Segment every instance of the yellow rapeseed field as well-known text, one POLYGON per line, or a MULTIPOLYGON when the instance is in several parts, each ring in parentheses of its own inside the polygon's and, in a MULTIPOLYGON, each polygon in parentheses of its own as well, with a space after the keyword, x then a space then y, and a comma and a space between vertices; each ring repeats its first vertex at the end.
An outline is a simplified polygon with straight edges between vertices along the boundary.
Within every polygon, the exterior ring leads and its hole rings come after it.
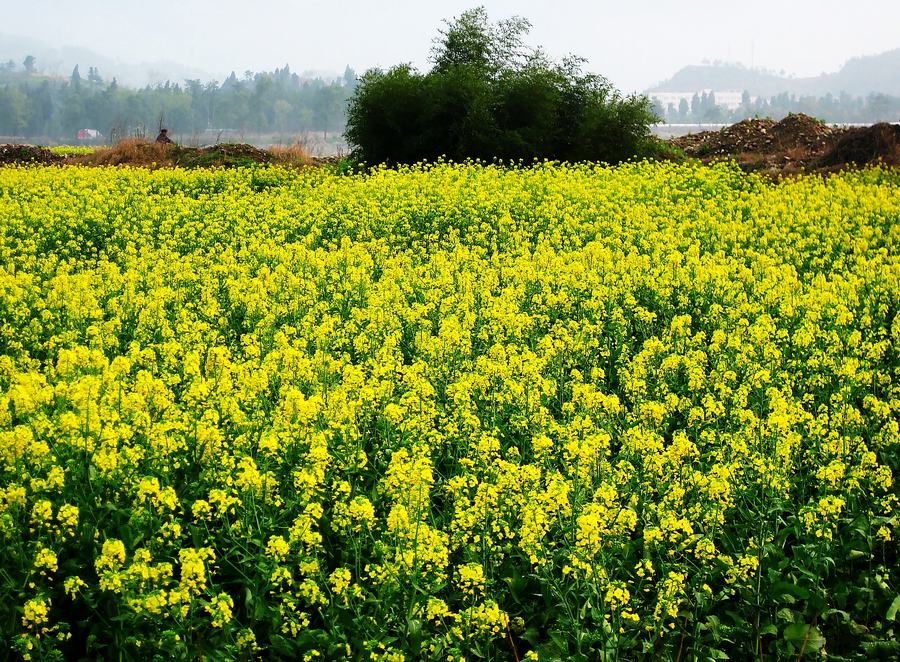
POLYGON ((52 146, 47 148, 51 153, 63 156, 78 156, 92 154, 98 147, 82 145, 60 145, 58 146, 52 146))
POLYGON ((900 468, 900 173, 878 169, 772 183, 726 166, 639 163, 614 167, 540 164, 527 168, 439 164, 342 177, 324 169, 163 170, 9 167, 0 171, 0 645, 27 659, 218 659, 553 660, 883 658, 898 656, 898 500, 895 476, 900 468))

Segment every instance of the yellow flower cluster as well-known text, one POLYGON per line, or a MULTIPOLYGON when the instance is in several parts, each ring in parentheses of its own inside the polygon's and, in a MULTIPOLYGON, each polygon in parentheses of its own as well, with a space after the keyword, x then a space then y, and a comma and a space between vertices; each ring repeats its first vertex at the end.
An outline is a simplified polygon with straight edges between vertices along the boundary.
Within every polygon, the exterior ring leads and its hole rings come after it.
MULTIPOLYGON (((786 604, 803 614, 847 613, 860 632, 876 632, 898 587, 896 470, 900 464, 900 176, 883 168, 770 183, 723 164, 534 165, 526 168, 437 164, 341 176, 323 169, 167 170, 12 167, 0 169, 0 535, 4 551, 0 634, 25 656, 222 658, 535 659, 542 650, 556 659, 717 657, 719 622, 730 640, 774 647, 786 604), (830 582, 863 597, 834 598, 830 582), (789 583, 806 583, 779 603, 789 583)), ((771 647, 752 657, 797 657, 771 647)))

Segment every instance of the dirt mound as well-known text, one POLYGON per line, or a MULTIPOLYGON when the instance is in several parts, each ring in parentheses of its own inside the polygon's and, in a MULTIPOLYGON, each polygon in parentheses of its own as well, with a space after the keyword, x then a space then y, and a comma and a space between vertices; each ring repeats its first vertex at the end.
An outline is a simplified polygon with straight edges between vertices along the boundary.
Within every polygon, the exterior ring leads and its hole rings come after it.
POLYGON ((718 131, 708 131, 677 138, 671 141, 677 146, 684 150, 689 156, 706 157, 726 156, 751 151, 761 151, 771 138, 770 132, 775 125, 774 121, 766 119, 747 119, 718 131))
POLYGON ((272 151, 260 149, 248 144, 220 144, 202 147, 186 147, 174 144, 162 144, 136 140, 124 140, 111 147, 96 150, 92 153, 69 158, 65 162, 82 165, 127 165, 154 168, 177 167, 187 168, 220 167, 230 168, 273 163, 288 165, 308 165, 314 161, 300 148, 295 146, 272 151))
POLYGON ((238 167, 259 164, 281 162, 273 153, 245 144, 222 144, 197 148, 146 142, 137 140, 126 140, 108 148, 99 149, 90 154, 73 157, 66 162, 84 165, 127 165, 149 167, 182 167, 187 168, 210 167, 238 167))
POLYGON ((759 154, 768 155, 800 150, 804 152, 824 152, 836 130, 815 119, 803 114, 789 116, 778 122, 768 119, 750 119, 742 121, 718 131, 703 132, 674 139, 673 143, 691 156, 711 158, 725 156, 735 156, 743 154, 759 154))
POLYGON ((733 159, 746 171, 762 171, 774 176, 788 175, 804 172, 825 172, 839 170, 849 165, 860 166, 877 162, 889 165, 900 165, 900 125, 881 124, 860 128, 847 128, 831 127, 805 114, 795 114, 778 121, 754 119, 746 120, 718 131, 694 134, 673 139, 671 143, 682 149, 686 155, 708 162, 725 159, 733 159))
POLYGON ((795 150, 805 150, 809 152, 822 152, 827 148, 832 138, 843 130, 833 128, 818 120, 804 114, 794 114, 781 120, 772 127, 772 140, 769 144, 769 148, 776 152, 795 150))
POLYGON ((847 129, 842 135, 835 140, 829 151, 822 156, 818 163, 819 167, 839 167, 847 164, 860 165, 879 162, 887 165, 900 166, 900 125, 881 123, 866 127, 847 129))
POLYGON ((63 157, 53 153, 46 149, 37 146, 29 145, 17 145, 5 144, 0 146, 0 165, 11 164, 51 164, 63 161, 63 157))
POLYGON ((138 140, 129 139, 121 141, 113 146, 100 148, 89 154, 79 155, 70 158, 67 162, 80 165, 94 165, 98 166, 107 165, 167 166, 170 154, 176 148, 165 145, 138 140))
POLYGON ((188 148, 180 147, 176 156, 176 165, 182 165, 186 167, 197 167, 216 166, 233 167, 245 165, 272 163, 277 160, 274 154, 268 151, 260 149, 248 144, 220 144, 212 146, 197 148, 188 148))

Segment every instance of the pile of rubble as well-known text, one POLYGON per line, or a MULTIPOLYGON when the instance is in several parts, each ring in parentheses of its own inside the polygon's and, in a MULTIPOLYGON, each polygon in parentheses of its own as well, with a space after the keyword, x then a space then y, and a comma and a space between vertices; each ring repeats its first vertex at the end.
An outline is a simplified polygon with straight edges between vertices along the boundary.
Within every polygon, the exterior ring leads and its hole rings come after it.
POLYGON ((778 122, 773 126, 771 131, 773 139, 769 144, 769 148, 776 152, 796 150, 804 150, 810 153, 823 153, 828 147, 833 138, 845 130, 831 127, 820 121, 803 114, 794 114, 787 117, 778 122))
POLYGON ((211 165, 232 166, 238 164, 263 163, 271 163, 276 161, 275 156, 269 151, 258 148, 248 144, 228 143, 196 148, 182 147, 176 161, 183 161, 186 166, 206 165, 205 161, 212 161, 211 165))
POLYGON ((0 147, 0 165, 11 164, 49 164, 58 163, 64 160, 62 156, 53 153, 47 149, 41 147, 30 145, 20 145, 2 144, 0 147))
POLYGON ((186 147, 174 144, 153 143, 129 138, 109 147, 98 149, 90 154, 73 157, 67 162, 80 165, 126 165, 156 168, 175 167, 191 168, 204 167, 234 167, 275 162, 275 157, 270 152, 245 144, 221 144, 205 147, 186 147))
POLYGON ((764 119, 747 119, 718 131, 706 131, 673 139, 672 143, 684 150, 687 155, 698 157, 711 157, 732 155, 749 152, 761 152, 765 146, 771 141, 772 137, 770 133, 775 124, 774 120, 764 119))
POLYGON ((848 129, 836 139, 830 149, 820 160, 819 165, 824 168, 839 168, 845 164, 863 165, 869 163, 880 162, 886 165, 900 166, 900 124, 879 123, 869 127, 848 129))
POLYGON ((135 139, 127 139, 109 147, 98 148, 88 154, 79 154, 67 156, 56 154, 44 148, 31 145, 0 145, 0 165, 11 164, 68 164, 94 166, 116 166, 121 165, 154 168, 181 167, 186 168, 215 167, 241 167, 273 163, 292 166, 315 164, 315 162, 298 148, 275 150, 263 150, 248 144, 220 144, 203 147, 186 147, 174 144, 169 145, 135 139))
POLYGON ((762 171, 775 176, 805 172, 823 172, 839 170, 849 165, 861 166, 873 163, 900 165, 900 125, 878 124, 867 127, 846 128, 832 127, 805 114, 794 114, 776 122, 769 119, 747 119, 718 131, 708 131, 675 138, 670 141, 688 156, 698 158, 705 162, 728 159, 734 159, 745 171, 762 171))

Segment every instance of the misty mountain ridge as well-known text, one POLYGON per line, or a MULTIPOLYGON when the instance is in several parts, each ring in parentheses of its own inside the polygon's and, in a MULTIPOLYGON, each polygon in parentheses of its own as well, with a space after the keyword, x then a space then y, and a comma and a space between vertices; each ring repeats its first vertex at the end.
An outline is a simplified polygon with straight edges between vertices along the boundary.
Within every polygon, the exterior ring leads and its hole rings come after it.
POLYGON ((150 62, 130 63, 106 56, 87 48, 76 46, 53 47, 39 40, 21 36, 0 34, 0 62, 12 60, 19 66, 27 54, 35 57, 37 70, 49 76, 68 77, 77 64, 84 73, 92 66, 97 68, 101 76, 106 80, 116 79, 122 84, 134 87, 140 87, 162 83, 168 80, 179 82, 185 79, 200 79, 206 81, 217 77, 210 73, 199 68, 171 61, 163 60, 150 62))
POLYGON ((801 96, 818 96, 848 94, 852 96, 866 96, 873 93, 900 96, 900 47, 880 54, 856 57, 849 60, 835 73, 825 73, 812 77, 795 77, 778 74, 760 69, 752 69, 740 64, 714 64, 685 66, 668 79, 648 89, 646 93, 663 92, 690 92, 712 89, 718 91, 747 91, 753 96, 769 97, 785 93, 801 96))
MULTIPOLYGON (((169 60, 135 63, 126 62, 103 55, 90 49, 78 46, 53 47, 39 40, 28 37, 0 34, 0 62, 13 61, 19 68, 27 54, 36 57, 36 70, 48 76, 68 78, 77 64, 83 76, 90 67, 96 67, 105 81, 110 81, 114 78, 121 84, 129 87, 140 88, 169 82, 182 83, 186 80, 198 79, 205 83, 215 79, 221 82, 229 76, 230 71, 210 72, 200 68, 169 60)), ((301 79, 319 78, 328 80, 340 77, 340 73, 318 70, 308 70, 300 74, 301 79)), ((240 78, 244 71, 233 72, 240 78)))
MULTIPOLYGON (((880 54, 856 57, 849 60, 836 72, 810 77, 795 77, 739 64, 721 63, 684 66, 669 78, 647 89, 646 93, 663 92, 692 92, 710 89, 718 91, 747 91, 753 96, 770 97, 784 93, 800 96, 816 96, 848 94, 852 96, 865 96, 872 93, 900 96, 900 47, 880 54)), ((0 33, 0 62, 11 60, 20 68, 25 55, 35 56, 37 71, 52 77, 68 77, 77 63, 84 75, 90 67, 96 67, 105 81, 116 78, 120 84, 136 88, 164 83, 168 81, 179 83, 191 79, 224 81, 231 71, 210 72, 200 68, 169 60, 135 63, 122 61, 79 46, 52 46, 38 39, 0 33)), ((337 72, 307 70, 300 75, 302 79, 322 78, 326 80, 339 77, 337 72)), ((244 71, 235 71, 239 79, 244 71)))

